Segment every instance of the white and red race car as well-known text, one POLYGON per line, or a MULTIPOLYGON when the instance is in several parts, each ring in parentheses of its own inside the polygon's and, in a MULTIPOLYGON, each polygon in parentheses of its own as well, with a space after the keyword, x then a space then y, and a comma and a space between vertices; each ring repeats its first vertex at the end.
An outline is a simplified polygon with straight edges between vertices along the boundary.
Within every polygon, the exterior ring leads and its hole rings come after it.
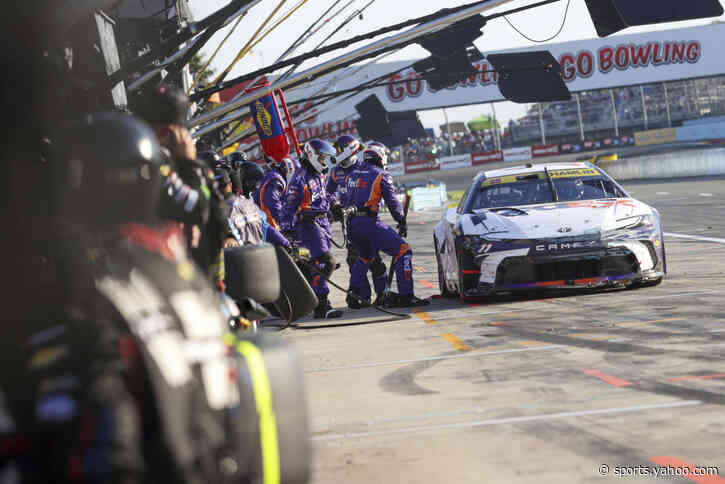
POLYGON ((658 211, 630 197, 620 185, 599 168, 588 162, 527 165, 479 173, 457 207, 449 210, 433 232, 441 293, 445 296, 459 295, 462 299, 476 299, 497 293, 527 290, 590 288, 621 286, 635 287, 660 284, 667 272, 662 228, 658 211))

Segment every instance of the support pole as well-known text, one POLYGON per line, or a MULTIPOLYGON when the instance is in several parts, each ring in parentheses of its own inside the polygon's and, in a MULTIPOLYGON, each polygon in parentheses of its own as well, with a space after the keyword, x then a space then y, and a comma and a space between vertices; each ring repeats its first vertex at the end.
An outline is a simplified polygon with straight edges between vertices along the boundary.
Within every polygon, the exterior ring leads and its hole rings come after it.
POLYGON ((613 89, 610 89, 610 96, 612 108, 613 118, 614 124, 615 136, 619 137, 620 136, 619 127, 619 123, 617 111, 615 98, 613 89))
POLYGON ((576 98, 578 118, 580 133, 580 138, 582 142, 585 140, 585 136, 583 120, 580 98, 580 97, 579 93, 575 93, 575 98, 576 98))
POLYGON ((491 105, 493 117, 493 123, 492 128, 494 145, 495 147, 495 151, 501 151, 501 145, 500 134, 498 128, 497 118, 496 114, 495 105, 492 101, 491 105))
POLYGON ((545 130, 543 114, 543 103, 539 103, 538 105, 539 109, 539 117, 541 136, 542 141, 542 145, 546 145, 546 141, 545 130))
POLYGON ((671 109, 670 108, 668 92, 667 83, 663 82, 664 97, 668 127, 672 127, 671 109))
POLYGON ((445 120, 448 136, 449 148, 449 152, 450 156, 453 156, 453 143, 451 134, 451 130, 449 120, 447 114, 447 112, 445 108, 443 108, 443 112, 445 120))
POLYGON ((644 89, 643 85, 640 85, 640 91, 642 102, 643 111, 644 129, 647 130, 648 128, 648 118, 647 107, 644 93, 644 89))

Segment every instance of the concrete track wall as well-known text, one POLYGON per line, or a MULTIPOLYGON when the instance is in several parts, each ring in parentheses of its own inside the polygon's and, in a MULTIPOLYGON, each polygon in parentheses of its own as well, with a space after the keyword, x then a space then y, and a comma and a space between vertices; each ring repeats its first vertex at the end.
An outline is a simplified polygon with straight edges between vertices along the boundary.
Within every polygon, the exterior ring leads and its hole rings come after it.
MULTIPOLYGON (((701 145, 696 146, 688 145, 679 146, 633 147, 625 149, 596 152, 592 154, 600 154, 614 151, 620 153, 620 160, 612 162, 602 162, 601 167, 617 180, 697 177, 702 176, 725 175, 725 148, 701 145)), ((396 177, 396 181, 400 183, 430 179, 440 180, 446 183, 449 190, 463 190, 469 187, 477 172, 525 164, 521 162, 500 162, 447 171, 431 171, 396 177)), ((533 161, 535 163, 551 163, 565 161, 573 161, 584 155, 580 154, 561 155, 543 158, 533 161)))
POLYGON ((618 180, 678 178, 719 175, 725 174, 725 148, 703 150, 691 150, 621 159, 617 161, 603 162, 599 165, 611 176, 618 180))

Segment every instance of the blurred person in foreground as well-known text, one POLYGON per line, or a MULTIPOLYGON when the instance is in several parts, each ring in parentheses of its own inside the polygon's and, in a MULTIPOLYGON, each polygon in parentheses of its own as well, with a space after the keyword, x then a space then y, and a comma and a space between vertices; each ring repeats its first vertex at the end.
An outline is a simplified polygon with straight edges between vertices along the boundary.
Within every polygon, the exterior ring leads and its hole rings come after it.
MULTIPOLYGON (((224 271, 223 250, 224 241, 228 238, 229 230, 228 226, 229 208, 225 200, 226 196, 214 176, 214 165, 210 165, 200 155, 210 156, 207 152, 197 154, 195 143, 185 125, 189 104, 188 98, 178 89, 168 86, 161 86, 150 91, 141 97, 134 111, 153 128, 163 148, 165 162, 160 168, 163 179, 163 194, 160 212, 162 218, 181 223, 187 245, 195 262, 209 277, 214 286, 223 290, 224 271)), ((210 160, 221 161, 212 153, 210 160)))
POLYGON ((109 112, 89 115, 56 136, 57 155, 48 171, 60 249, 56 267, 56 295, 44 317, 24 324, 24 333, 5 333, 3 340, 10 343, 0 387, 0 466, 11 481, 26 483, 136 483, 159 482, 200 483, 243 482, 244 474, 241 440, 229 418, 240 393, 236 381, 228 377, 234 366, 222 341, 226 325, 211 287, 188 259, 178 226, 161 222, 158 217, 163 157, 151 128, 130 116, 109 112))

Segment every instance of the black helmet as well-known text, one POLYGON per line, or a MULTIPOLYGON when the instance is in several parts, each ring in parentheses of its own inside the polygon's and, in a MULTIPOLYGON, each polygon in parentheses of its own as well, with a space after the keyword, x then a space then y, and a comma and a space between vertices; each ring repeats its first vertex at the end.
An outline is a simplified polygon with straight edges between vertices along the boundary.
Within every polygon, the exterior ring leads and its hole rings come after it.
POLYGON ((202 151, 197 154, 197 158, 206 162, 209 167, 213 169, 222 162, 222 158, 218 155, 216 151, 210 150, 202 151))
POLYGON ((235 169, 239 169, 242 163, 247 162, 248 158, 247 154, 243 151, 235 151, 228 155, 227 158, 228 163, 235 169))
POLYGON ((187 96, 180 90, 171 86, 159 86, 140 96, 136 105, 133 110, 137 115, 148 123, 157 124, 173 124, 184 125, 189 107, 189 101, 187 96))
POLYGON ((223 187, 229 186, 232 182, 229 171, 222 165, 218 165, 214 170, 214 179, 223 187))
POLYGON ((264 177, 264 171, 260 165, 254 162, 247 161, 242 164, 239 171, 241 178, 243 194, 248 197, 253 192, 257 191, 264 177))
POLYGON ((161 194, 160 173, 162 162, 161 150, 155 135, 148 125, 134 117, 116 112, 101 112, 87 116, 81 121, 62 131, 58 139, 62 154, 61 161, 54 166, 60 171, 57 185, 58 205, 62 216, 91 225, 106 226, 130 222, 153 223, 157 218, 158 202, 161 194))

